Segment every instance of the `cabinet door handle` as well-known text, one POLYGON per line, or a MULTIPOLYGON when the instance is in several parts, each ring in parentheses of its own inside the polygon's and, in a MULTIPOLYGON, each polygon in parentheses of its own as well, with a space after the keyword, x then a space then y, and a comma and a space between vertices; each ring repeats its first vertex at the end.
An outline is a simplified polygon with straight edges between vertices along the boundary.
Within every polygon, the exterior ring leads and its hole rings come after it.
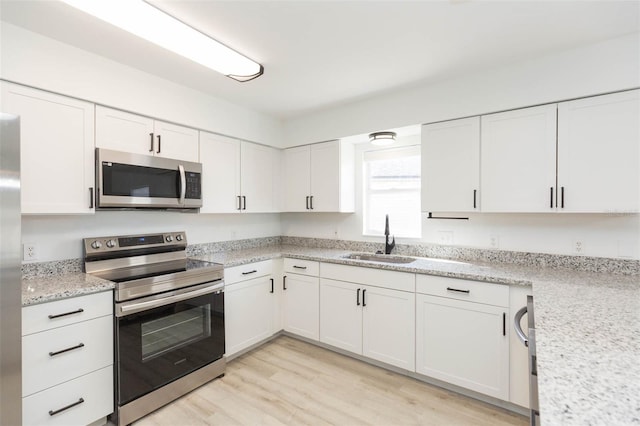
POLYGON ((550 208, 553 208, 553 187, 550 187, 550 208))
POLYGON ((241 210, 242 204, 241 197, 239 194, 237 197, 237 210, 241 210))
POLYGON ((90 199, 89 208, 92 209, 94 208, 94 188, 92 187, 89 188, 90 199))
POLYGON ((288 276, 283 276, 283 290, 287 290, 286 283, 286 277, 288 276))
POLYGON ((564 203, 565 205, 564 198, 565 189, 563 185, 561 188, 561 208, 564 208, 564 203))
POLYGON ((149 152, 153 152, 154 150, 154 133, 150 133, 150 147, 149 152))
POLYGON ((300 266, 294 265, 293 268, 298 269, 306 270, 308 268, 305 266, 300 266))
POLYGON ((85 311, 81 308, 80 308, 74 311, 66 312, 61 314, 49 315, 48 316, 49 319, 53 319, 62 317, 66 316, 81 313, 85 311))
POLYGON ((315 196, 310 196, 310 209, 313 210, 313 197, 315 196))
POLYGON ((475 188, 473 191, 473 208, 476 209, 477 207, 477 191, 475 188))
POLYGON ((503 317, 502 332, 503 336, 506 336, 506 313, 503 312, 503 317))
POLYGON ((274 293, 274 279, 272 278, 270 279, 271 283, 271 288, 270 293, 274 293))
POLYGON ((362 292, 362 306, 365 307, 366 307, 365 297, 366 289, 363 289, 362 292))
POLYGON ((470 290, 465 290, 459 289, 448 287, 447 286, 446 290, 449 291, 462 293, 469 294, 470 292, 470 290))
POLYGON ((158 148, 157 152, 158 154, 161 153, 161 135, 157 135, 158 144, 158 148))
POLYGON ((243 204, 242 210, 246 210, 246 196, 242 196, 243 204))
POLYGON ((257 272, 257 270, 253 270, 246 272, 242 272, 242 275, 247 275, 252 274, 257 272))
POLYGON ((50 410, 49 413, 50 416, 53 416, 67 410, 80 404, 84 402, 84 398, 79 398, 79 400, 78 401, 61 408, 56 410, 50 410))
POLYGON ((307 196, 306 197, 306 208, 308 211, 309 207, 309 198, 311 197, 307 196))
POLYGON ((74 350, 79 349, 85 346, 83 343, 78 344, 78 345, 64 349, 57 351, 53 352, 49 352, 49 356, 51 357, 64 353, 74 350))
POLYGON ((360 306, 360 294, 361 290, 359 287, 357 290, 357 306, 360 306))

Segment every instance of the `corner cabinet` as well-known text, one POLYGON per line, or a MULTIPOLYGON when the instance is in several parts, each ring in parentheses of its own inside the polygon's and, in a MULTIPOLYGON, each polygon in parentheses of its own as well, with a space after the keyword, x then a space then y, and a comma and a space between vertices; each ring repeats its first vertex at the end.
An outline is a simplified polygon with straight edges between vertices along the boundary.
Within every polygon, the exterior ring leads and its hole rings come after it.
POLYGON ((85 425, 102 420, 114 411, 113 332, 113 292, 103 292, 30 306, 22 308, 22 372, 22 418, 24 426, 35 425, 85 425))
POLYGON ((509 400, 509 287, 505 285, 475 282, 434 276, 418 275, 416 279, 416 360, 416 372, 431 377, 504 400, 509 400))
POLYGON ((206 132, 200 132, 200 157, 203 167, 203 181, 202 185, 203 205, 199 212, 203 213, 279 212, 279 193, 280 153, 277 149, 206 132))
POLYGON ((321 143, 290 148, 284 150, 284 185, 285 189, 284 204, 284 210, 288 212, 354 212, 354 148, 352 144, 340 141, 330 141, 321 143))
POLYGON ((198 130, 165 122, 115 109, 105 107, 97 105, 95 110, 96 122, 96 147, 139 154, 149 155, 195 162, 199 162, 198 130))
POLYGON ((21 163, 21 210, 23 214, 78 214, 94 212, 93 196, 94 186, 94 104, 67 97, 14 84, 2 82, 2 112, 20 115, 21 163))
POLYGON ((469 118, 423 125, 422 130, 421 156, 422 160, 422 189, 421 200, 423 212, 473 212, 479 210, 480 158, 480 117, 469 118))
POLYGON ((415 275, 410 273, 380 270, 342 265, 322 263, 320 274, 320 341, 327 344, 392 365, 408 370, 413 371, 415 363, 415 315, 415 275))

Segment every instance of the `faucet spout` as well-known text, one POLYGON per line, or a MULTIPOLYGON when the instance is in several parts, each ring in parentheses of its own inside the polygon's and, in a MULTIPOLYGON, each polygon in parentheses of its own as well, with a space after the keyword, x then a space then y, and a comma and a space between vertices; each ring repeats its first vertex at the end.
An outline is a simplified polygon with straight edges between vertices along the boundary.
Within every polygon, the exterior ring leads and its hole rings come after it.
POLYGON ((391 254, 392 251, 395 247, 395 236, 392 237, 392 241, 390 243, 389 240, 390 233, 389 228, 389 217, 390 216, 386 215, 385 222, 385 254, 391 254))

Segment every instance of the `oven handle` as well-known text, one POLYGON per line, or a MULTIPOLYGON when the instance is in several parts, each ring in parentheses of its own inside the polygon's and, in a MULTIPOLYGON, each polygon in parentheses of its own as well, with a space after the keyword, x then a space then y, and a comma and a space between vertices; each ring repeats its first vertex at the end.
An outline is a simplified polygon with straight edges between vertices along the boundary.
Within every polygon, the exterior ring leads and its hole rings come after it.
POLYGON ((180 197, 179 202, 180 204, 184 204, 186 195, 186 178, 184 166, 182 164, 178 165, 180 177, 180 197))
POLYGON ((116 310, 116 317, 123 317, 135 313, 163 306, 214 292, 223 290, 225 285, 224 282, 220 282, 213 285, 208 285, 194 290, 168 296, 145 301, 135 301, 122 303, 116 310))

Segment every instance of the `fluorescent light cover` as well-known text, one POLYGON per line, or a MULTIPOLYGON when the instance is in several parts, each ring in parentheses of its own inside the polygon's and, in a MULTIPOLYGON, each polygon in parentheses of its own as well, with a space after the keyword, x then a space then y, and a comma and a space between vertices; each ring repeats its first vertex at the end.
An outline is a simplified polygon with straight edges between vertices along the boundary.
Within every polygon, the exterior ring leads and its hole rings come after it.
POLYGON ((246 81, 260 76, 263 72, 263 67, 259 64, 236 52, 204 34, 192 28, 153 6, 141 0, 62 0, 63 2, 144 39, 225 75, 240 81, 246 81))

